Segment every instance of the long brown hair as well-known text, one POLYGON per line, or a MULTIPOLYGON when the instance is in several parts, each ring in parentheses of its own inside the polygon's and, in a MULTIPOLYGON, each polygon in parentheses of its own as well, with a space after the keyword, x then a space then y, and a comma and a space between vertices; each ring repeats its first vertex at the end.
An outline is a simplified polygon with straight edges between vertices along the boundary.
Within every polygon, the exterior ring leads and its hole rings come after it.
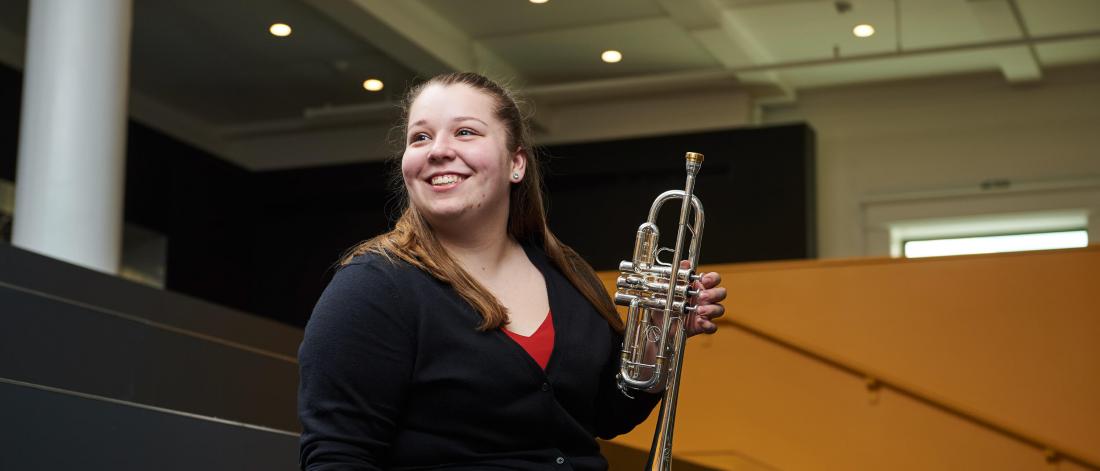
MULTIPOLYGON (((508 133, 508 149, 525 149, 528 163, 523 181, 511 185, 509 215, 507 233, 518 242, 530 242, 541 248, 552 262, 581 294, 593 305, 615 330, 622 332, 623 323, 592 267, 553 234, 547 224, 541 173, 537 153, 531 144, 529 128, 513 94, 504 87, 479 74, 463 72, 439 75, 409 89, 402 103, 401 130, 407 131, 409 108, 423 90, 430 85, 467 85, 492 97, 496 103, 496 116, 505 126, 508 133)), ((409 201, 404 185, 398 184, 394 186, 402 197, 403 211, 392 230, 356 245, 345 254, 340 263, 345 266, 353 257, 370 252, 389 258, 396 257, 451 285, 456 292, 482 315, 483 320, 477 329, 483 331, 503 327, 508 321, 507 310, 492 293, 474 279, 450 256, 437 239, 429 224, 409 201)))

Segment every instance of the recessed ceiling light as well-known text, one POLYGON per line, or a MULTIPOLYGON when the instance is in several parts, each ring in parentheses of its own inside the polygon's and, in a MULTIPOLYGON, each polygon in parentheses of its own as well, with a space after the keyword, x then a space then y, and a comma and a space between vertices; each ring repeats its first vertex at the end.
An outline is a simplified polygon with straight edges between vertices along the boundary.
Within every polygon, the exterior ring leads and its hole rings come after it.
POLYGON ((376 79, 372 78, 364 81, 363 84, 363 88, 367 90, 372 92, 376 92, 382 90, 384 86, 383 81, 376 79))
POLYGON ((284 23, 275 23, 270 26, 269 31, 272 35, 279 37, 285 37, 290 35, 292 31, 291 27, 284 23))
POLYGON ((537 4, 543 4, 548 2, 548 0, 528 0, 532 3, 537 4))
POLYGON ((601 54, 601 58, 604 62, 609 63, 616 63, 622 61, 622 55, 620 51, 614 50, 606 50, 601 54))
POLYGON ((858 37, 863 38, 869 37, 873 35, 875 31, 874 27, 868 24, 859 24, 853 28, 853 34, 858 37))

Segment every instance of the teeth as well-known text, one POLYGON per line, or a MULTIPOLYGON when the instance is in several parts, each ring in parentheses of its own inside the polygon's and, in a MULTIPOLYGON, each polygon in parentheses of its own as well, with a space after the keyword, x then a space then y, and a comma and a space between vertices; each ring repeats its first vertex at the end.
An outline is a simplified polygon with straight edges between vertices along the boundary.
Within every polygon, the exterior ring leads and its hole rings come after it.
POLYGON ((462 177, 452 174, 445 175, 439 175, 431 178, 431 185, 446 185, 458 182, 458 181, 462 180, 462 177))

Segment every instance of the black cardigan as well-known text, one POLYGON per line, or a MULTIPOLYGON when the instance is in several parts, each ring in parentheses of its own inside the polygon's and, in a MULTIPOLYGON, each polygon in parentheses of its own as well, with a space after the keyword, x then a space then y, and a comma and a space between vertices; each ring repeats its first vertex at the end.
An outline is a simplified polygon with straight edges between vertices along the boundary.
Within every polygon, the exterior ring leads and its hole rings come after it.
POLYGON ((629 400, 614 386, 621 337, 539 250, 525 247, 528 257, 544 275, 555 329, 554 350, 545 371, 516 343, 499 330, 477 332, 482 317, 448 285, 401 261, 391 262, 377 255, 360 256, 338 271, 316 304, 299 351, 300 373, 299 416, 303 426, 300 451, 301 467, 310 470, 351 469, 417 469, 439 467, 454 469, 607 469, 594 437, 609 438, 627 432, 647 417, 660 396, 640 394, 629 400))

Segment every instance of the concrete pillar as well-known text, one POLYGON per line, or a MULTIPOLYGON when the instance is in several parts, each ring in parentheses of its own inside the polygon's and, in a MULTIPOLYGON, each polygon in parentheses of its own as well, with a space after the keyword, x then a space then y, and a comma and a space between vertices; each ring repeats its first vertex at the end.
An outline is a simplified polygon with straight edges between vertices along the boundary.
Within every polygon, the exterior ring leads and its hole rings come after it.
POLYGON ((132 9, 132 0, 31 0, 25 61, 21 125, 16 180, 13 244, 19 247, 107 273, 117 274, 120 262, 125 168, 125 146, 132 9))

